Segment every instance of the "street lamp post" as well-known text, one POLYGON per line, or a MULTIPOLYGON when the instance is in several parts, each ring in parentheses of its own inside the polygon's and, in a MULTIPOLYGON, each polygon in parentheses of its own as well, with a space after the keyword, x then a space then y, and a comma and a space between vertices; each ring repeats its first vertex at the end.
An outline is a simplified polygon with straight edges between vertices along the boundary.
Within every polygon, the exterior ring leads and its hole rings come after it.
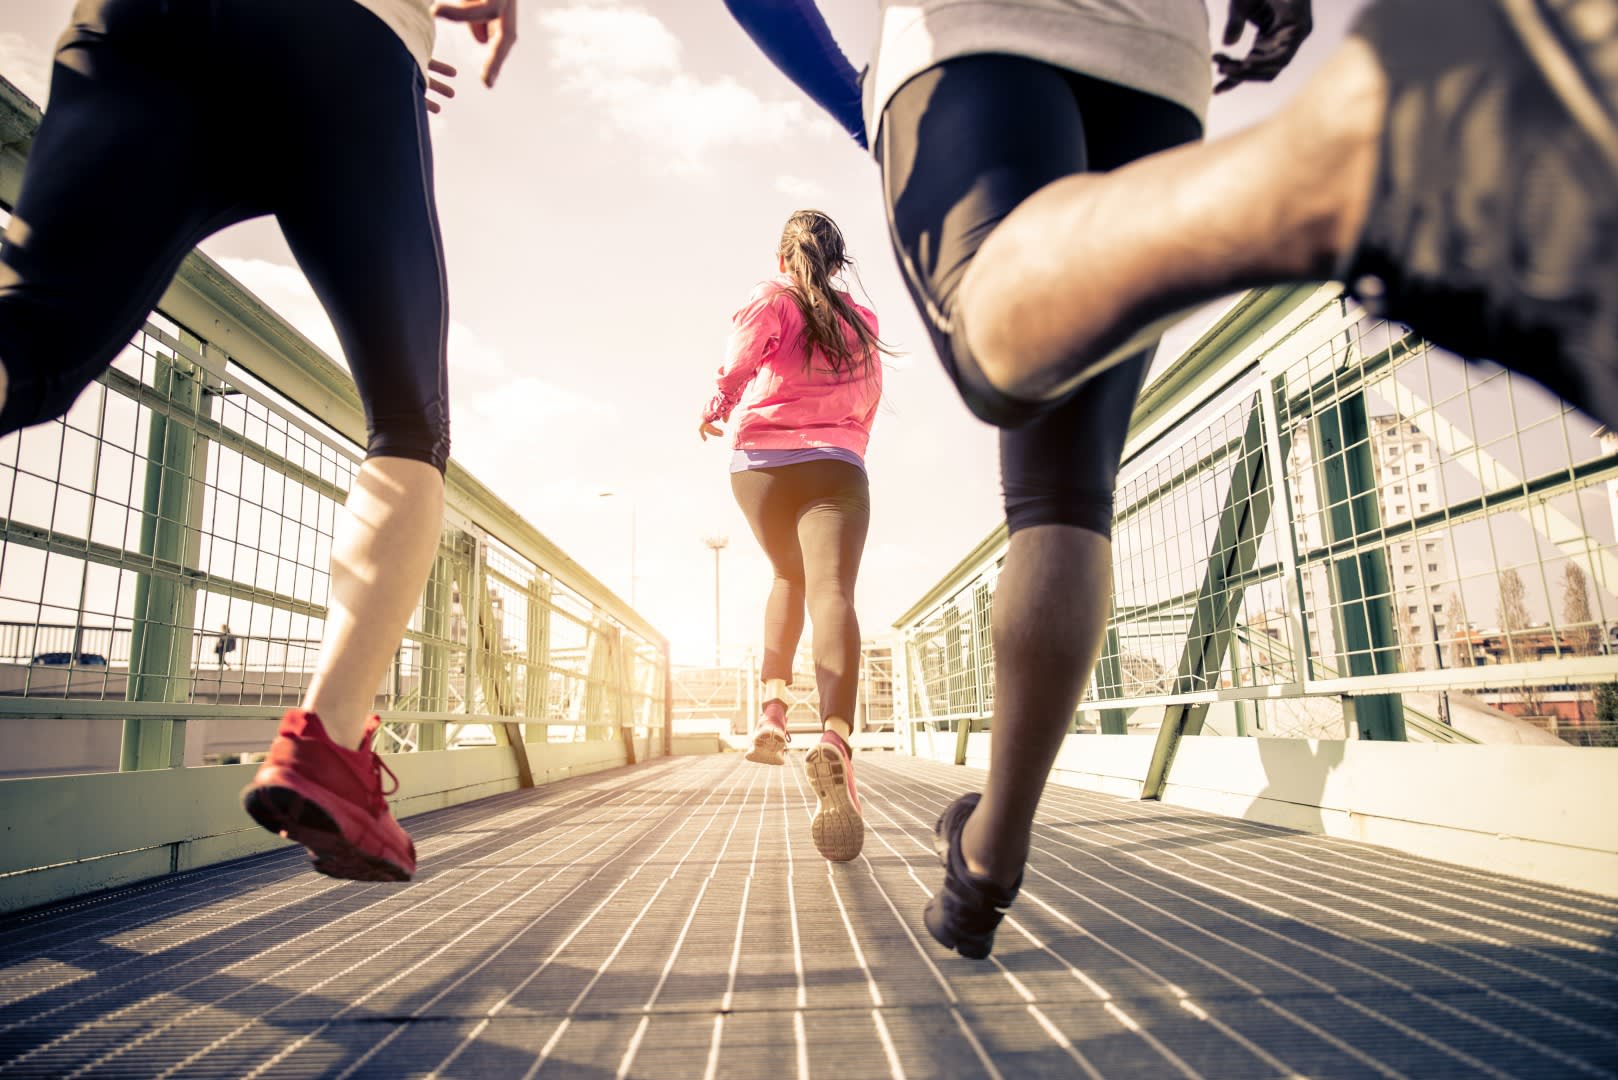
MULTIPOLYGON (((638 505, 634 499, 630 497, 629 501, 631 520, 630 551, 631 591, 630 603, 632 608, 637 605, 637 587, 638 583, 637 564, 637 517, 638 505)), ((604 490, 597 493, 599 498, 612 498, 619 497, 619 493, 613 490, 604 490)))
POLYGON ((722 667, 720 629, 720 553, 728 544, 728 537, 715 535, 705 538, 705 544, 714 552, 715 562, 715 668, 722 667))

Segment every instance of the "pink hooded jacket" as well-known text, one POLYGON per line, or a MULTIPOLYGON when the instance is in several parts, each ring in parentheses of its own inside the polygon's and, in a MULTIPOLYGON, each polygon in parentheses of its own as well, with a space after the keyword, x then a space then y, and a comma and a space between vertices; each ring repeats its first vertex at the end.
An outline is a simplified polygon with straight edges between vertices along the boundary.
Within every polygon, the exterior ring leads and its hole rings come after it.
MULTIPOLYGON (((836 446, 864 457, 882 390, 882 363, 879 354, 854 372, 841 376, 832 374, 822 352, 816 348, 813 364, 806 362, 803 317, 789 291, 793 280, 783 273, 756 286, 745 306, 735 314, 724 366, 719 370, 718 389, 703 415, 709 424, 729 420, 734 409, 741 406, 732 441, 736 449, 799 449, 836 446)), ((851 304, 875 334, 878 325, 875 314, 850 300, 851 304)), ((845 327, 851 346, 859 347, 853 331, 845 327)))

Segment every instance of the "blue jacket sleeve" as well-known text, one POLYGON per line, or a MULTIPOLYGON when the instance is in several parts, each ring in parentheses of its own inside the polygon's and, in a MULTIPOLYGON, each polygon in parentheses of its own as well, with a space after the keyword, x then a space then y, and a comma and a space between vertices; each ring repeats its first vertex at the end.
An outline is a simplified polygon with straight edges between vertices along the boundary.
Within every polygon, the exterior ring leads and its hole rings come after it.
POLYGON ((841 124, 862 148, 867 148, 860 77, 835 41, 814 0, 725 0, 726 6, 743 30, 782 73, 841 124))

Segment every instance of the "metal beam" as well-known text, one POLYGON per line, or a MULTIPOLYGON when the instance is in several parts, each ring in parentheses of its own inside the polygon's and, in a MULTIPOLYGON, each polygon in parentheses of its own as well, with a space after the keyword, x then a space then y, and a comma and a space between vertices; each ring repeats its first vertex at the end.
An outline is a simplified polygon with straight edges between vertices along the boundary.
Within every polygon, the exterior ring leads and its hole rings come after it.
MULTIPOLYGON (((1230 579, 1243 577, 1256 562, 1260 538, 1269 521, 1272 504, 1272 464, 1268 460, 1261 408, 1256 397, 1249 413, 1240 454, 1235 463, 1201 586, 1198 592, 1175 680, 1175 691, 1182 694, 1200 689, 1222 669, 1234 632, 1243 597, 1242 590, 1231 587, 1230 579)), ((1206 702, 1181 702, 1170 706, 1165 712, 1142 791, 1142 799, 1160 799, 1180 738, 1200 733, 1208 710, 1206 702)))
MULTIPOLYGON (((1364 391, 1358 391, 1317 412, 1312 428, 1328 544, 1351 544, 1351 552, 1333 560, 1329 576, 1343 668, 1351 676, 1394 674, 1401 669, 1397 632, 1393 616, 1391 575, 1381 535, 1380 506, 1364 391), (1362 541, 1370 550, 1360 550, 1362 541)), ((1397 693, 1359 698, 1352 714, 1359 738, 1389 741, 1405 740, 1402 700, 1397 693)))
MULTIPOLYGON (((188 569, 196 565, 202 531, 202 488, 208 442, 190 428, 154 411, 149 422, 145 484, 141 507, 140 554, 188 569)), ((197 591, 194 585, 166 575, 148 572, 137 575, 127 697, 131 701, 184 702, 189 699, 192 674, 191 658, 197 591)), ((127 771, 183 767, 186 723, 183 719, 131 719, 124 721, 120 768, 127 771)), ((158 393, 180 411, 200 412, 204 402, 201 374, 191 365, 158 355, 153 378, 158 393)))

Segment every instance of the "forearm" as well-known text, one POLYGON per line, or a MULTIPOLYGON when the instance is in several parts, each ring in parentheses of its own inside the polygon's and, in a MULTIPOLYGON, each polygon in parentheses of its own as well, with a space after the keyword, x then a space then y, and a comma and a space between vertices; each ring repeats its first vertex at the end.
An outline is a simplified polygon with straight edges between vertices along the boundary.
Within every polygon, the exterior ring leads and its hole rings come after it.
POLYGON ((862 147, 866 146, 859 75, 835 41, 818 7, 810 0, 725 0, 726 6, 741 27, 776 67, 841 125, 862 147))

